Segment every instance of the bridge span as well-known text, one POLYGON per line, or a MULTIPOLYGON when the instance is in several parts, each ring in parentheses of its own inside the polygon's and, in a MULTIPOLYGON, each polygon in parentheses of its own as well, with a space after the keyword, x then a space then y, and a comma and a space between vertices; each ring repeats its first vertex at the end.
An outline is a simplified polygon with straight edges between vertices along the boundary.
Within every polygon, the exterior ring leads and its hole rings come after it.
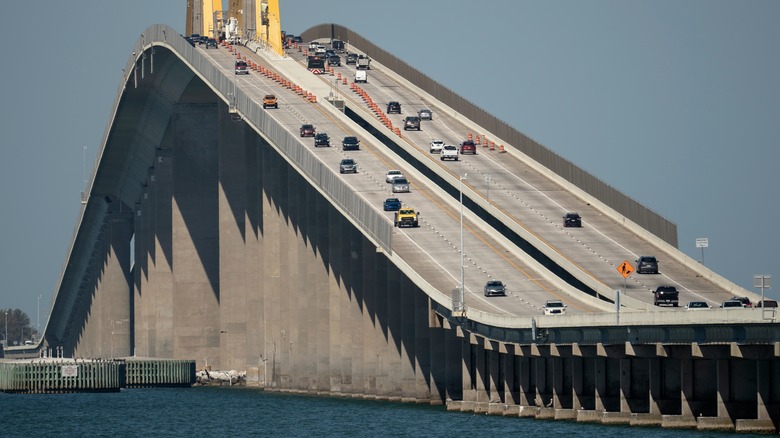
MULTIPOLYGON (((170 27, 156 25, 145 30, 128 62, 91 183, 39 349, 56 348, 73 357, 145 356, 195 359, 198 367, 247 370, 251 382, 273 390, 443 404, 452 409, 496 414, 682 427, 777 431, 780 414, 780 331, 774 309, 717 309, 697 312, 653 307, 651 290, 660 285, 676 285, 683 301, 704 301, 716 306, 733 295, 758 298, 677 251, 675 225, 515 131, 343 26, 319 25, 302 34, 308 40, 341 39, 372 59, 367 83, 351 88, 352 66, 334 67, 334 75, 312 75, 303 63, 303 52, 293 48, 283 57, 254 43, 214 49, 190 45, 170 27), (396 229, 381 202, 392 193, 383 176, 388 169, 399 169, 412 181, 411 193, 397 196, 422 212, 420 228, 396 229), (405 115, 425 106, 435 115, 419 132, 393 131, 366 102, 383 103, 400 101, 405 115), (445 163, 427 150, 433 137, 456 145, 471 133, 496 143, 496 150, 480 145, 476 155, 445 163), (662 264, 660 275, 619 277, 616 266, 641 255, 656 255, 662 264), (297 131, 306 122, 331 135, 332 148, 317 148, 297 131), (508 283, 507 297, 484 297, 481 286, 492 277, 508 283), (540 306, 549 298, 567 303, 567 316, 543 316, 540 306), (583 214, 583 229, 562 228, 561 216, 569 210, 583 214), (338 160, 348 157, 358 161, 358 174, 339 175, 338 160), (360 151, 341 151, 340 138, 355 134, 361 141, 360 151), (233 64, 238 56, 250 63, 250 75, 235 76, 233 64), (261 102, 266 93, 278 96, 279 109, 264 109, 261 102), (459 309, 459 286, 464 288, 465 310, 459 309)), ((401 126, 401 116, 387 115, 393 126, 401 126)))

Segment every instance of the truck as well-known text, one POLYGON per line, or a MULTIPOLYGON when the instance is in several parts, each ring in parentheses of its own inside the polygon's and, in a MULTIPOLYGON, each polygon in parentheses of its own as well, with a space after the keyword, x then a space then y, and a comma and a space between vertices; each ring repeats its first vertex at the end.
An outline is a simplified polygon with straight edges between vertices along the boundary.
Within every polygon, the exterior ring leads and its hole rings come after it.
POLYGON ((444 145, 442 149, 441 148, 440 158, 442 161, 447 160, 452 160, 457 161, 459 160, 457 147, 453 145, 444 145))
POLYGON ((324 57, 313 55, 315 56, 308 56, 307 61, 307 66, 308 70, 315 74, 321 74, 325 73, 325 59, 324 57))
POLYGON ((654 306, 666 305, 678 307, 679 299, 679 293, 675 286, 658 286, 654 292, 654 306))
POLYGON ((404 227, 419 227, 419 219, 420 213, 415 211, 413 208, 405 207, 394 213, 394 226, 399 228, 404 227))
POLYGON ((359 70, 355 72, 354 81, 356 83, 367 83, 367 72, 363 70, 359 70))
POLYGON ((356 62, 356 68, 359 70, 369 70, 370 68, 370 61, 371 61, 369 57, 360 54, 356 62))
POLYGON ((235 44, 239 42, 238 27, 238 22, 237 18, 233 17, 229 17, 225 25, 225 38, 229 44, 235 44))

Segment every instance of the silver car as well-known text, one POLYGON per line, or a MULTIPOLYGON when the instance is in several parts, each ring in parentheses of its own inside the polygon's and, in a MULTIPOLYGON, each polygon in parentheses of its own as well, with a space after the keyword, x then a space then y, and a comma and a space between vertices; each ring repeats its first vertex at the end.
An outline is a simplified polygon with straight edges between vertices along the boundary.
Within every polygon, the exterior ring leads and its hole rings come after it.
POLYGON ((341 174, 348 173, 357 173, 357 165, 356 161, 350 158, 346 158, 341 160, 339 166, 339 170, 341 174))
POLYGON ((398 177, 393 180, 392 185, 392 193, 399 193, 403 192, 405 193, 410 191, 410 185, 408 181, 405 177, 398 177))

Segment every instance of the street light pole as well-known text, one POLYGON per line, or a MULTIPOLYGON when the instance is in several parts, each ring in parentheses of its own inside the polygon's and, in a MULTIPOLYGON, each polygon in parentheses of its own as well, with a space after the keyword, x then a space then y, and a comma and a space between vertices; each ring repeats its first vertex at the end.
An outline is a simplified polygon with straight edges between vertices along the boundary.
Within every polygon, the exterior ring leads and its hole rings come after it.
POLYGON ((459 173, 459 181, 460 203, 460 249, 461 253, 460 262, 461 273, 460 284, 460 301, 462 312, 465 312, 465 264, 464 237, 463 214, 463 188, 462 190, 463 179, 467 179, 467 173, 463 175, 459 173))
POLYGON ((41 335, 40 334, 40 303, 41 295, 39 294, 37 302, 37 325, 36 329, 38 338, 40 339, 41 335))
POLYGON ((10 346, 9 345, 8 340, 8 311, 6 308, 5 313, 5 335, 6 347, 10 346))

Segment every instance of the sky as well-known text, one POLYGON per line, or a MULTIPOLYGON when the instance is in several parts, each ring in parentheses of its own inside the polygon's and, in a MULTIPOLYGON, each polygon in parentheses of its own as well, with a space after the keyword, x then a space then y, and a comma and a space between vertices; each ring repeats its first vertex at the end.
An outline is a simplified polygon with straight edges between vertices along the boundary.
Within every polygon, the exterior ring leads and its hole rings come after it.
MULTIPOLYGON (((699 261, 702 257, 695 238, 709 238, 702 263, 737 284, 753 291, 753 274, 778 275, 774 256, 780 243, 780 197, 774 192, 780 185, 780 60, 778 56, 780 1, 667 0, 647 1, 538 1, 396 0, 392 2, 280 0, 282 28, 295 35, 319 23, 343 24, 678 225, 679 249, 699 261)), ((0 142, 0 308, 21 308, 35 324, 44 324, 78 218, 86 157, 87 174, 91 174, 123 68, 134 43, 149 25, 163 22, 184 33, 186 0, 107 1, 103 0, 38 0, 3 4, 6 29, 5 59, 0 65, 0 142)), ((780 284, 766 295, 779 298, 780 284)))

